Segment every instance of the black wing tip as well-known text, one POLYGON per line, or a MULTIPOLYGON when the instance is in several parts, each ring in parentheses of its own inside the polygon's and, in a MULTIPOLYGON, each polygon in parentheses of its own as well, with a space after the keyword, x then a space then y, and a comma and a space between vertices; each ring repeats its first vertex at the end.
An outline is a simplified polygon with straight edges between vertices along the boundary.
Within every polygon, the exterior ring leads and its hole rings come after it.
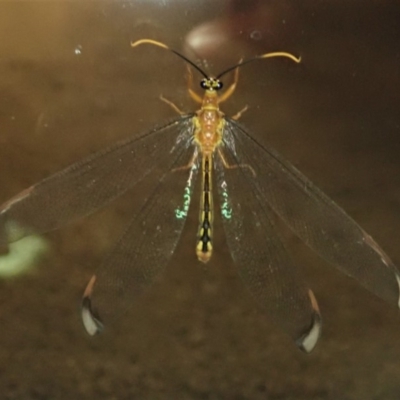
POLYGON ((296 344, 299 348, 301 350, 306 353, 310 353, 315 347, 318 341, 321 334, 321 329, 322 321, 321 316, 317 302, 315 296, 310 289, 308 293, 310 298, 313 312, 312 313, 312 320, 310 328, 296 340, 296 344))
POLYGON ((96 275, 93 275, 88 284, 84 292, 81 309, 81 316, 83 324, 88 334, 92 336, 99 334, 104 330, 104 325, 98 316, 93 310, 92 307, 91 296, 96 279, 96 275))

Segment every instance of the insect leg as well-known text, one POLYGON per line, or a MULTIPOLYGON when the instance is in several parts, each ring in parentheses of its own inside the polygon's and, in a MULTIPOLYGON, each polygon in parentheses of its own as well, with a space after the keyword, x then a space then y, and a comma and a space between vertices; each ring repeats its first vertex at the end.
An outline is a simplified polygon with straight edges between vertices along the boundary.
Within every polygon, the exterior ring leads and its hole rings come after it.
POLYGON ((222 162, 224 167, 228 169, 244 168, 248 168, 254 177, 256 177, 256 173, 254 169, 248 164, 236 164, 232 165, 227 162, 220 148, 217 149, 217 150, 222 162))
MULTIPOLYGON (((234 80, 233 82, 219 98, 218 103, 221 103, 227 100, 234 92, 236 88, 239 78, 239 68, 236 68, 234 74, 234 80)), ((242 61, 242 58, 239 62, 239 65, 242 61)))
POLYGON ((193 74, 191 69, 189 65, 187 65, 187 77, 188 91, 191 98, 196 102, 200 104, 202 103, 202 97, 200 96, 194 91, 193 86, 193 74))
POLYGON ((197 160, 198 154, 197 150, 195 151, 194 151, 193 155, 190 161, 185 165, 172 169, 171 172, 184 171, 192 168, 196 161, 197 160))
POLYGON ((247 112, 248 106, 247 104, 246 106, 241 109, 241 110, 231 117, 231 119, 236 120, 236 121, 240 119, 244 112, 245 114, 246 110, 247 112))
POLYGON ((185 115, 186 113, 179 109, 179 108, 176 104, 171 101, 167 99, 162 95, 160 95, 159 99, 168 105, 176 112, 180 115, 185 115))

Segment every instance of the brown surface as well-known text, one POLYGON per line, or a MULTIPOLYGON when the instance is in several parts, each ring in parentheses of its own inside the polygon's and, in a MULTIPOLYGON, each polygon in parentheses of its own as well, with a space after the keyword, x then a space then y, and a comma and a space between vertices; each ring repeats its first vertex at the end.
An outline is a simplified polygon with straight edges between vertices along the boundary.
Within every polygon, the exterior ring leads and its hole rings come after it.
MULTIPOLYGON (((46 236, 53 245, 53 253, 30 273, 9 281, 0 281, 0 399, 344 399, 398 399, 400 395, 400 319, 398 312, 325 264, 293 238, 289 243, 319 300, 324 324, 322 338, 312 355, 304 355, 258 311, 236 275, 218 221, 215 256, 205 269, 194 258, 195 217, 189 220, 175 254, 163 279, 133 306, 124 319, 109 327, 101 337, 89 338, 80 323, 79 304, 85 284, 125 226, 131 200, 128 196, 109 208, 77 224, 46 236)), ((158 49, 144 48, 132 50, 128 41, 150 36, 180 48, 183 38, 196 27, 225 14, 226 1, 180 2, 170 5, 161 0, 145 7, 143 2, 0 2, 0 173, 1 201, 75 160, 118 139, 146 129, 174 114, 157 100, 162 92, 186 110, 193 106, 185 97, 182 62, 158 49), (74 54, 79 45, 82 53, 74 54)), ((262 62, 243 68, 239 90, 226 109, 233 113, 248 103, 251 107, 242 120, 263 140, 273 145, 347 210, 382 246, 398 265, 399 261, 400 203, 399 31, 397 2, 320 2, 309 1, 291 11, 291 22, 297 18, 289 50, 303 55, 302 66, 262 62)), ((233 48, 255 54, 279 48, 279 35, 270 34, 255 43, 248 38, 219 50, 218 61, 233 48)))

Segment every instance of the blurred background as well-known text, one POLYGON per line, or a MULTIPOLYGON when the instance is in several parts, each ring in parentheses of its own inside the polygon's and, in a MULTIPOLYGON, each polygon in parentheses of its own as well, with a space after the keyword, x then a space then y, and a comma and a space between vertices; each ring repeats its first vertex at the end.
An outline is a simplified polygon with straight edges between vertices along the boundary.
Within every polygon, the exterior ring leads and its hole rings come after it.
MULTIPOLYGON (((337 202, 380 243, 396 264, 400 264, 398 238, 400 231, 400 54, 400 6, 397 1, 317 0, 221 0, 73 1, 0 1, 0 202, 86 155, 127 136, 136 135, 174 115, 173 110, 158 99, 161 93, 189 112, 197 107, 187 96, 184 64, 179 58, 155 47, 130 48, 130 42, 144 37, 159 40, 186 54, 213 75, 241 59, 272 51, 287 51, 302 57, 301 65, 269 59, 242 67, 238 89, 223 109, 229 116, 249 104, 242 121, 260 142, 273 146, 337 202)), ((400 317, 397 311, 318 258, 295 238, 288 236, 290 249, 319 300, 323 321, 323 334, 313 354, 305 355, 259 310, 240 282, 226 245, 221 224, 216 220, 215 254, 206 268, 195 259, 196 212, 188 221, 181 240, 164 276, 130 310, 101 336, 90 338, 80 322, 80 301, 86 283, 124 229, 137 195, 128 194, 102 211, 64 229, 44 236, 0 256, 0 269, 11 263, 12 271, 23 263, 28 269, 18 275, 7 272, 0 280, 0 398, 5 399, 350 399, 398 399, 400 394, 400 317)))

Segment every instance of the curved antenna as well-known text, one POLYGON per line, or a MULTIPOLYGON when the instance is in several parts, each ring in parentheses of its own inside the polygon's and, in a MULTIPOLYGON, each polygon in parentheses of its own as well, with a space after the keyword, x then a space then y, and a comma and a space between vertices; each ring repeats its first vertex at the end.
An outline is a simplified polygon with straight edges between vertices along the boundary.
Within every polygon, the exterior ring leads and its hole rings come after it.
POLYGON ((177 51, 170 48, 166 45, 164 43, 149 39, 141 39, 134 42, 131 42, 131 47, 135 47, 144 44, 149 44, 160 47, 169 51, 175 54, 189 64, 204 76, 204 78, 208 79, 208 77, 206 73, 200 68, 190 60, 177 51))
POLYGON ((219 79, 224 75, 233 70, 251 62, 261 59, 277 57, 284 57, 288 58, 297 63, 301 63, 301 57, 297 57, 289 53, 285 52, 273 52, 269 53, 266 53, 247 60, 242 61, 235 65, 227 69, 221 73, 215 79, 219 79))

